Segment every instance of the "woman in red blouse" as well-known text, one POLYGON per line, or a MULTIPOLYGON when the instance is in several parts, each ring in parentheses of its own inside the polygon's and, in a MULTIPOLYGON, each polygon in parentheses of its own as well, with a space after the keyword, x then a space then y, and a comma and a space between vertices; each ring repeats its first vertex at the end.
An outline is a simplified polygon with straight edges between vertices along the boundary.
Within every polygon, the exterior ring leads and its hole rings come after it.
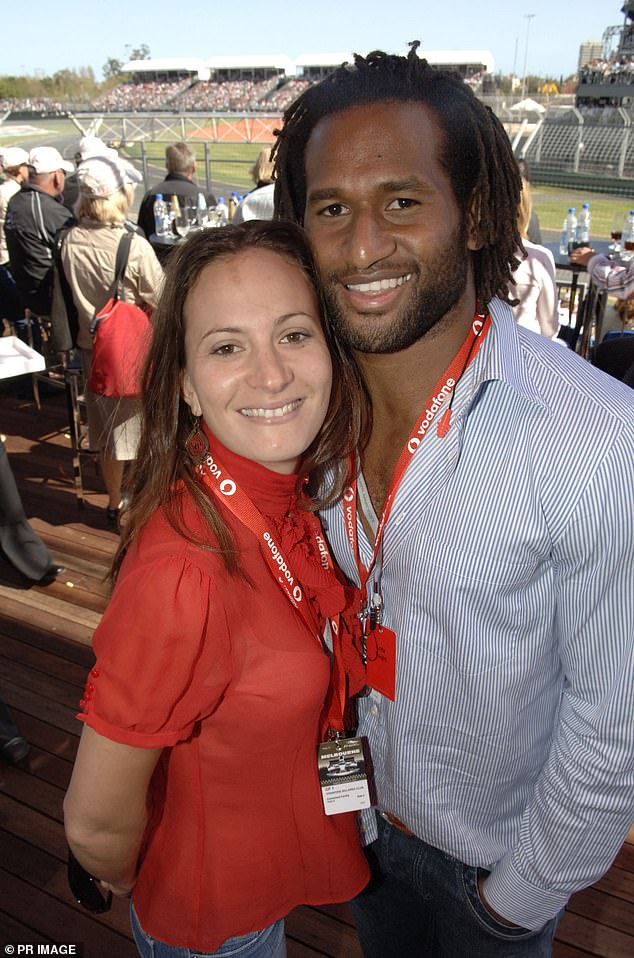
POLYGON ((349 456, 359 440, 361 390, 353 367, 334 344, 324 323, 313 263, 301 230, 289 224, 253 222, 192 235, 170 260, 162 301, 156 311, 144 392, 144 427, 125 530, 115 561, 116 587, 93 641, 98 662, 90 674, 79 716, 85 724, 64 810, 68 840, 78 861, 117 895, 133 894, 132 927, 141 955, 233 954, 246 958, 281 958, 286 954, 282 918, 297 904, 348 900, 364 886, 368 876, 353 813, 324 815, 315 749, 337 713, 331 675, 348 675, 349 692, 364 683, 354 642, 344 624, 353 620, 353 597, 330 563, 313 510, 323 501, 307 497, 328 479, 328 501, 341 494, 347 480, 349 456))

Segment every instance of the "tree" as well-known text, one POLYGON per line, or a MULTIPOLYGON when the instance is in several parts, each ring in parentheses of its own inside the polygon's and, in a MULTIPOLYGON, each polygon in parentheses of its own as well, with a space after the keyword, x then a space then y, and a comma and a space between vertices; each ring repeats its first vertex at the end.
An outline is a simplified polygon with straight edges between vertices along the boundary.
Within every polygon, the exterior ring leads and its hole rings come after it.
POLYGON ((130 60, 142 60, 149 59, 151 55, 149 46, 144 43, 137 48, 133 48, 130 54, 130 60))
POLYGON ((121 74, 123 64, 120 60, 110 56, 102 68, 103 75, 105 79, 109 79, 117 77, 121 74))

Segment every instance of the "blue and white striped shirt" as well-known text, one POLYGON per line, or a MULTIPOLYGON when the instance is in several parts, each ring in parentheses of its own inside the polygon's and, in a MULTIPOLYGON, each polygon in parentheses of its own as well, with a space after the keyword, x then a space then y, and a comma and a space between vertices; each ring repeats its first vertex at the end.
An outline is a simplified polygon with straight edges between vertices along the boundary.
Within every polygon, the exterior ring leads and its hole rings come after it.
MULTIPOLYGON (((493 325, 483 347, 457 386, 451 430, 442 440, 430 429, 406 471, 385 530, 382 581, 384 624, 397 633, 397 684, 394 704, 375 693, 360 703, 361 731, 370 741, 380 808, 394 814, 423 840, 463 862, 492 869, 484 889, 490 905, 509 920, 527 928, 538 928, 561 909, 573 892, 595 881, 608 869, 634 818, 634 393, 566 349, 515 325, 509 308, 495 299, 491 305, 493 325)), ((359 581, 339 505, 323 512, 328 535, 341 567, 352 580, 359 581)), ((358 536, 362 560, 368 567, 372 551, 360 522, 358 536)), ((374 815, 364 814, 367 841, 377 836, 374 815)))

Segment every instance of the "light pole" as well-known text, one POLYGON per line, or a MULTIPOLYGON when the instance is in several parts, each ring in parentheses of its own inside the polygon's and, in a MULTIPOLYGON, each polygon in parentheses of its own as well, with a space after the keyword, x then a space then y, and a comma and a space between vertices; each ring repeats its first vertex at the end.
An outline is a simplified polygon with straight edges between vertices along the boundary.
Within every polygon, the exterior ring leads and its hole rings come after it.
POLYGON ((522 90, 522 98, 523 100, 526 94, 527 76, 528 47, 529 43, 529 39, 530 23, 531 19, 535 17, 535 14, 531 13, 529 14, 525 14, 524 17, 527 21, 526 30, 523 73, 522 90))

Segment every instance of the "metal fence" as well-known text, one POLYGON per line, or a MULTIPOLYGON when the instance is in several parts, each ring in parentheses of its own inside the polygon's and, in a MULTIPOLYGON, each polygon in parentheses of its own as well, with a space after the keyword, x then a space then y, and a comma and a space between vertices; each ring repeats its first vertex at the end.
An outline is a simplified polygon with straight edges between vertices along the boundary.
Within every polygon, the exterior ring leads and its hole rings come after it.
MULTIPOLYGON (((528 108, 499 96, 482 98, 500 118, 513 144, 515 153, 529 162, 534 180, 539 183, 613 193, 617 195, 631 195, 634 183, 634 115, 622 108, 585 110, 576 109, 571 97, 550 98, 545 106, 537 101, 529 101, 528 108)), ((261 145, 274 142, 274 132, 281 124, 281 116, 266 114, 245 114, 201 113, 173 114, 111 113, 97 116, 93 114, 74 114, 72 118, 80 131, 101 136, 105 140, 132 151, 142 162, 145 172, 147 156, 159 154, 163 145, 183 140, 198 144, 205 157, 205 168, 209 171, 212 158, 210 144, 261 145)), ((223 162, 236 164, 238 168, 245 163, 243 150, 236 149, 234 160, 226 148, 223 162)))

